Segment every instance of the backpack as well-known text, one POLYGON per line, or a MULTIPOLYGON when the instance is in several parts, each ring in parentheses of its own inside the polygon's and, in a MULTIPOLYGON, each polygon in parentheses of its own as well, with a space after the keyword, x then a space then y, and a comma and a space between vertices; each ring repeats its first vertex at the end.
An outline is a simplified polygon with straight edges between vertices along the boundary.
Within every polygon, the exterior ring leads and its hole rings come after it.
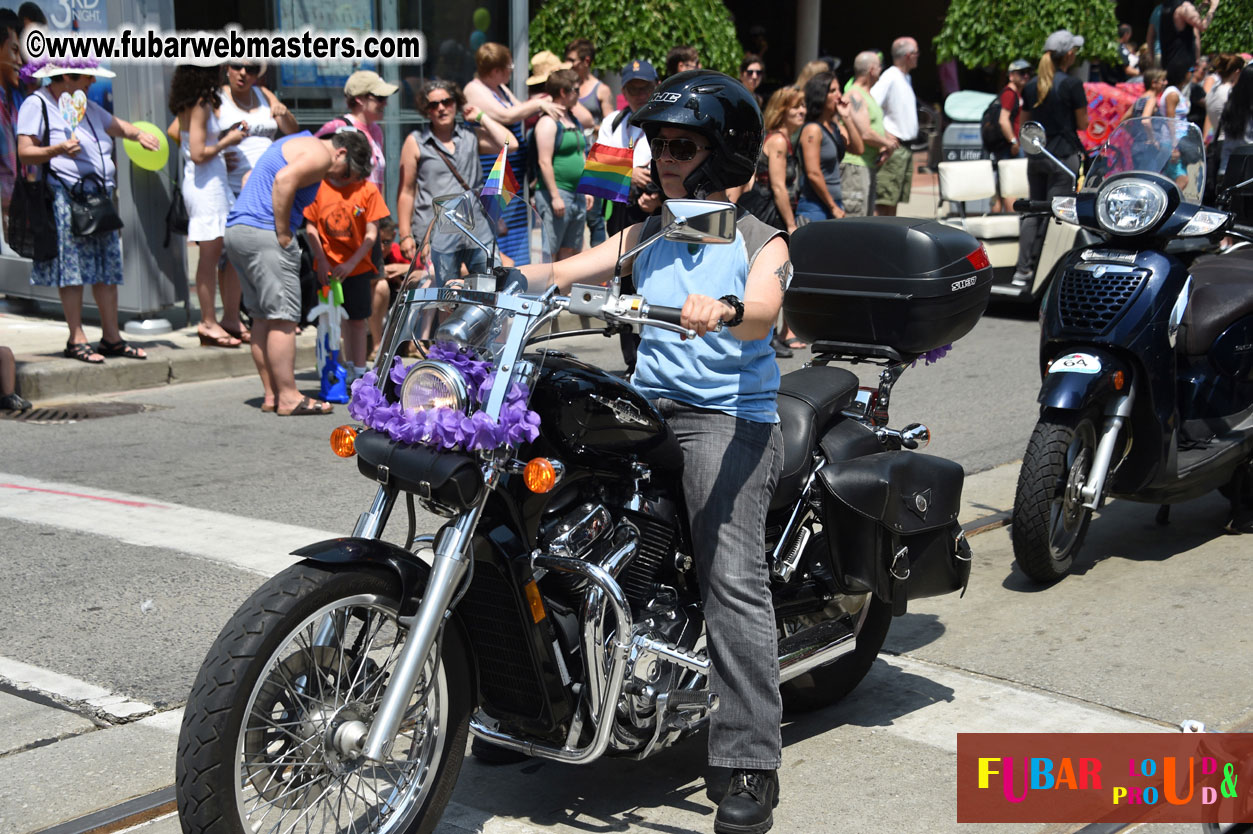
MULTIPOLYGON (((1005 139, 999 124, 1001 105, 1001 99, 999 95, 986 107, 980 122, 980 131, 983 148, 988 151, 998 151, 1007 149, 1011 146, 1005 139)), ((1020 105, 1016 102, 1010 114, 1011 125, 1018 116, 1020 105)))
MULTIPOLYGON (((537 144, 535 140, 535 126, 526 132, 524 140, 526 148, 526 180, 533 188, 537 187, 540 181, 540 171, 538 163, 538 155, 537 144)), ((554 119, 557 129, 554 140, 554 149, 560 147, 566 126, 559 120, 554 119)))

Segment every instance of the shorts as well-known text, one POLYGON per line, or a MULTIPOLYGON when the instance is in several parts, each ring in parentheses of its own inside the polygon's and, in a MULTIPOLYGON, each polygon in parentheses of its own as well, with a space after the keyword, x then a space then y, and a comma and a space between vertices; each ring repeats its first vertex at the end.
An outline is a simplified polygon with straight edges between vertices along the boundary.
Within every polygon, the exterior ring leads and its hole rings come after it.
POLYGON ((876 205, 896 205, 908 202, 910 198, 912 182, 912 151, 903 146, 897 148, 880 167, 877 172, 876 205))
POLYGON ((372 270, 354 275, 342 280, 344 302, 343 306, 348 315, 349 320, 364 320, 370 317, 372 309, 372 279, 376 277, 376 273, 372 270))
POLYGON ((562 191, 558 191, 565 204, 564 216, 559 218, 553 214, 550 195, 542 189, 536 192, 535 204, 542 223, 543 250, 550 259, 555 257, 559 249, 568 248, 577 252, 582 249, 586 216, 586 202, 583 195, 562 191))
POLYGON ((841 163, 840 168, 844 209, 849 216, 868 216, 873 214, 873 184, 872 171, 868 166, 849 163, 841 163))
POLYGON ((243 302, 250 315, 260 319, 299 322, 301 318, 301 290, 300 283, 301 251, 295 236, 287 248, 280 247, 274 231, 240 224, 226 227, 225 246, 227 254, 239 275, 243 302))

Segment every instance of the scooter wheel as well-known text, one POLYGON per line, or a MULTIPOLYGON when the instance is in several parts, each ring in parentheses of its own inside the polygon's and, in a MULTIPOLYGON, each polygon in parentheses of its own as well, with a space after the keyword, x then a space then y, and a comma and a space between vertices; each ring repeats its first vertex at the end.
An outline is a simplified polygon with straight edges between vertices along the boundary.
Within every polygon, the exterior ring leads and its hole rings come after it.
POLYGON ((1097 442, 1096 414, 1092 412, 1077 413, 1047 410, 1037 424, 1027 447, 1019 477, 1013 510, 1011 536, 1015 561, 1027 576, 1040 583, 1056 582, 1068 573, 1081 546, 1091 517, 1091 510, 1083 506, 1081 491, 1090 473, 1097 442))

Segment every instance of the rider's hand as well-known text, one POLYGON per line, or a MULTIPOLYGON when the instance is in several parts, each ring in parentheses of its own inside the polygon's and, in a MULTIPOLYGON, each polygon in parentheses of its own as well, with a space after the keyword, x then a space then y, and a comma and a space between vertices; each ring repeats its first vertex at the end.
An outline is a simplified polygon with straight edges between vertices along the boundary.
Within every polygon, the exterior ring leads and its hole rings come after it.
POLYGON ((682 309, 680 322, 683 327, 693 330, 701 337, 717 328, 720 322, 735 316, 735 310, 723 301, 708 296, 693 294, 688 297, 682 309))

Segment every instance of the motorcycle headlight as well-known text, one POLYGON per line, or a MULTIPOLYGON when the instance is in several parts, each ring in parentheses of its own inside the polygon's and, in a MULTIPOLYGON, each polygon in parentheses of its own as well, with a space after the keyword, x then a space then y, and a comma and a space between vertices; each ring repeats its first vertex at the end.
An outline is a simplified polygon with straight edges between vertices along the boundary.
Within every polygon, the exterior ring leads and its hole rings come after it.
POLYGON ((1156 224, 1165 212, 1167 203, 1167 195, 1161 187, 1151 182, 1132 181, 1113 184, 1102 190, 1097 201, 1098 222, 1108 232, 1118 235, 1134 235, 1142 233, 1156 224))
POLYGON ((447 363, 435 361, 423 361, 416 364, 406 377, 400 392, 401 405, 406 409, 425 410, 445 407, 458 411, 464 411, 468 401, 467 386, 460 372, 447 363))

